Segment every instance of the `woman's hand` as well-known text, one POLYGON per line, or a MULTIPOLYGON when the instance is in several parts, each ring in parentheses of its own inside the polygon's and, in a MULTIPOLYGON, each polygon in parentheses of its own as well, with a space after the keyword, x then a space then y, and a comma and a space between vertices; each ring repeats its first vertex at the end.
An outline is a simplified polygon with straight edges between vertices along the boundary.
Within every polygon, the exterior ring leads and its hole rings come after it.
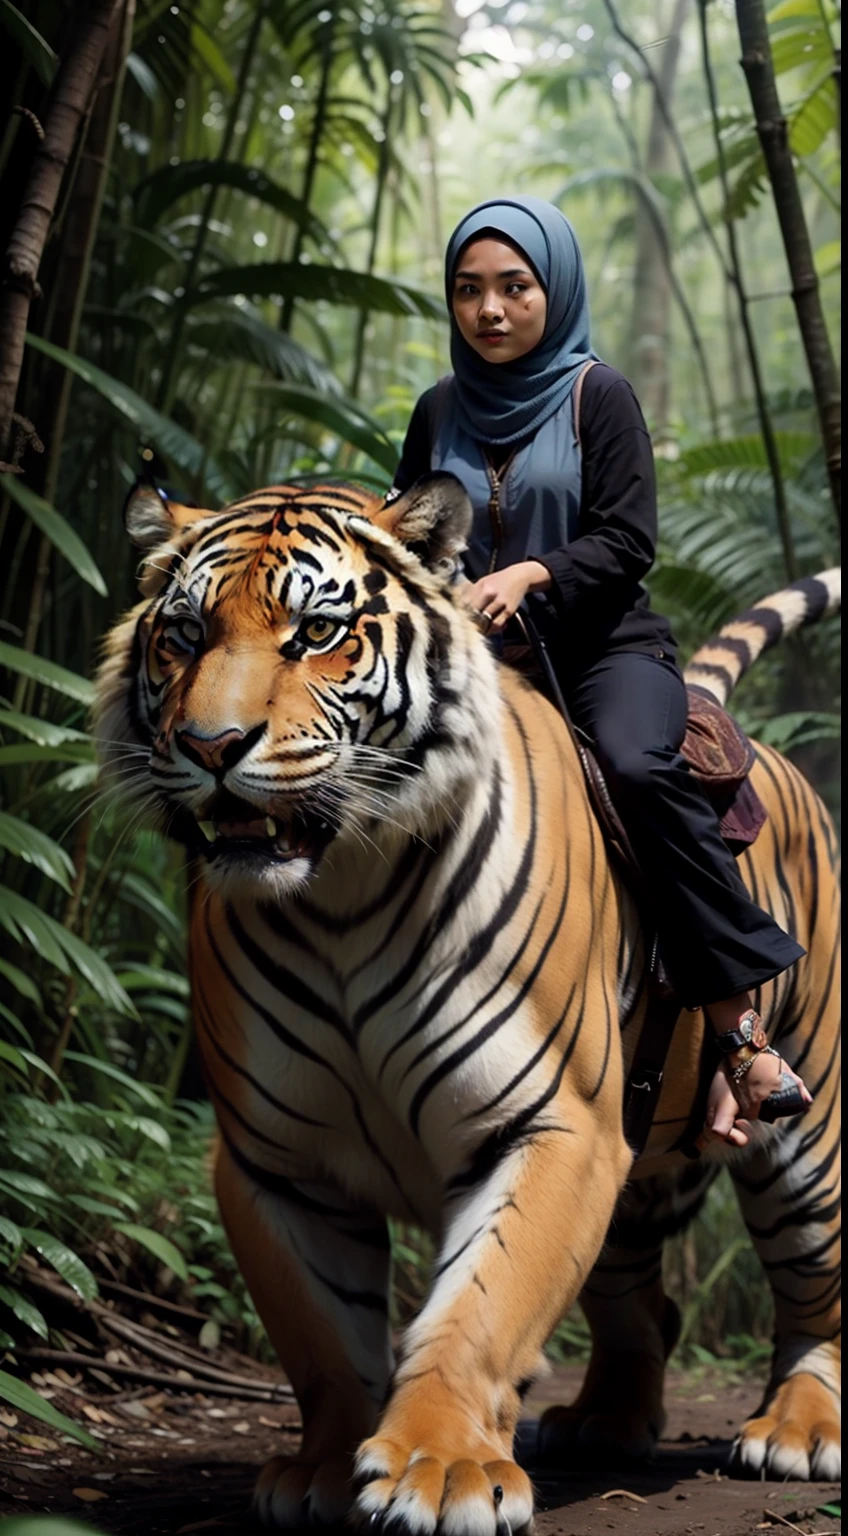
POLYGON ((501 631, 515 614, 528 592, 544 590, 550 586, 551 576, 547 568, 538 561, 528 560, 489 574, 474 582, 463 585, 459 593, 460 600, 464 605, 480 614, 489 623, 483 627, 488 635, 501 631))
POLYGON ((738 1083, 730 1076, 734 1062, 733 1056, 719 1064, 710 1087, 704 1130, 697 1144, 702 1148, 712 1140, 724 1141, 733 1146, 745 1147, 750 1139, 750 1122, 759 1116, 760 1105, 774 1092, 786 1085, 780 1081, 783 1074, 798 1086, 806 1104, 812 1103, 812 1097, 803 1082, 778 1055, 764 1051, 757 1056, 752 1065, 738 1083))

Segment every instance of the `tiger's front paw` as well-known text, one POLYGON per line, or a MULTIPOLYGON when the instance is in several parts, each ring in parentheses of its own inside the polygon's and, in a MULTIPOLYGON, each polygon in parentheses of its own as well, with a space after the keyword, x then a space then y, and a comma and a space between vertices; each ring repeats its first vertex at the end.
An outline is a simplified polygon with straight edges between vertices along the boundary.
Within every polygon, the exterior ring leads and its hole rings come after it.
POLYGON ((484 1459, 485 1452, 449 1460, 423 1446, 405 1447, 379 1435, 365 1442, 356 1456, 356 1478, 361 1487, 353 1509, 359 1528, 394 1536, 507 1536, 524 1536, 533 1526, 533 1496, 530 1481, 511 1459, 484 1459))
POLYGON ((749 1420, 742 1427, 731 1452, 731 1469, 746 1476, 837 1482, 841 1476, 841 1426, 837 1406, 831 1393, 815 1376, 800 1372, 783 1383, 777 1390, 762 1414, 749 1420))
POLYGON ((350 1512, 353 1495, 352 1482, 353 1458, 347 1453, 319 1463, 300 1460, 296 1457, 275 1457, 263 1467, 254 1490, 254 1507, 262 1524, 273 1529, 298 1530, 308 1525, 333 1526, 343 1522, 350 1512))

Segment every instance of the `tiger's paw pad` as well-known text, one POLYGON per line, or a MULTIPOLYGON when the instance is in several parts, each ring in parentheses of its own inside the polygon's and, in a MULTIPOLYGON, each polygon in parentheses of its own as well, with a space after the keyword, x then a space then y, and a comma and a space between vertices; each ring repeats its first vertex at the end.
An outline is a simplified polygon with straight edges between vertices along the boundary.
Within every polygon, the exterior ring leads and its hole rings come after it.
POLYGON ((540 1461, 548 1464, 564 1461, 579 1455, 582 1460, 599 1458, 621 1462, 642 1462, 653 1457, 664 1423, 664 1416, 661 1412, 650 1419, 640 1414, 591 1413, 574 1407, 556 1406, 546 1410, 540 1422, 538 1437, 538 1453, 540 1461))
POLYGON ((742 1476, 834 1482, 839 1482, 841 1475, 841 1425, 837 1408, 830 1393, 815 1377, 800 1373, 780 1386, 763 1414, 747 1421, 742 1427, 731 1451, 730 1468, 742 1476))
POLYGON ((495 1460, 484 1463, 466 1458, 449 1464, 423 1450, 407 1451, 381 1437, 364 1443, 356 1459, 357 1481, 362 1485, 354 1506, 354 1518, 360 1530, 390 1536, 494 1536, 527 1536, 533 1526, 533 1495, 528 1477, 511 1461, 495 1460))
POLYGON ((320 1463, 300 1461, 296 1458, 275 1457, 263 1467, 254 1490, 254 1508, 262 1524, 272 1529, 299 1530, 309 1526, 335 1526, 347 1519, 352 1503, 352 1458, 347 1454, 320 1463))

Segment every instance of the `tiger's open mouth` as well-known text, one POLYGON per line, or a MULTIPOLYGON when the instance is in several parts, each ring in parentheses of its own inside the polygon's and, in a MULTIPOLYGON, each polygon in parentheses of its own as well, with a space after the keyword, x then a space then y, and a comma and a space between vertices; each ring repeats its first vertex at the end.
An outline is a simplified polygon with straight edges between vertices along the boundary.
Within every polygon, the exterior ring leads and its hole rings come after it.
POLYGON ((340 829, 331 818, 302 809, 278 812, 273 816, 225 791, 220 794, 200 821, 184 808, 180 808, 171 825, 170 832, 186 844, 193 855, 216 861, 251 859, 286 863, 302 857, 316 862, 340 829))

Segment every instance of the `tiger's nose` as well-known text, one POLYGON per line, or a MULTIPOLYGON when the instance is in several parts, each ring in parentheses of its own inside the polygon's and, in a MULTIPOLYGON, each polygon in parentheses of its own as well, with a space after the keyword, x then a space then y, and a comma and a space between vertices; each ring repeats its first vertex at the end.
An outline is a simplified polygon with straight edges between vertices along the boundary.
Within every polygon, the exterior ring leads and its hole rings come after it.
POLYGON ((247 732, 239 728, 232 728, 214 737, 207 737, 184 730, 176 730, 175 739, 183 755, 207 771, 217 776, 221 776, 234 767, 259 739, 266 728, 262 725, 247 732))

